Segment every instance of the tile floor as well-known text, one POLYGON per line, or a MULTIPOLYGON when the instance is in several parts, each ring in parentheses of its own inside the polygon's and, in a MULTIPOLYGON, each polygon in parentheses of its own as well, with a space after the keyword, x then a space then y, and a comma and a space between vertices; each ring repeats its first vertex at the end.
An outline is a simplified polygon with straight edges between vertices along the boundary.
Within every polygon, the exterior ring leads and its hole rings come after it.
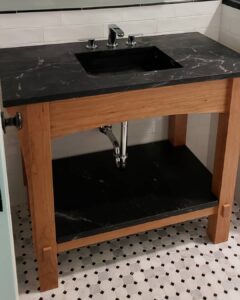
POLYGON ((36 265, 33 254, 31 239, 31 227, 27 209, 22 208, 13 213, 15 232, 18 275, 19 280, 20 300, 52 299, 63 300, 91 299, 118 300, 128 299, 159 300, 165 299, 174 300, 206 299, 227 300, 240 300, 240 207, 235 203, 229 241, 218 245, 213 245, 206 236, 207 219, 193 221, 116 240, 59 254, 59 288, 54 290, 43 293, 38 292, 38 285, 36 265))

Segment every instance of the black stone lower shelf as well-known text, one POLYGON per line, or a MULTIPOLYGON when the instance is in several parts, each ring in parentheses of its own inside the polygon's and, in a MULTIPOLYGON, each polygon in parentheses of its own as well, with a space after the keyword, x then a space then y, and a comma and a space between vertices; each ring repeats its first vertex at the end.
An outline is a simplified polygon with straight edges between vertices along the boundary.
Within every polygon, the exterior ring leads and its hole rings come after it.
POLYGON ((107 151, 60 159, 53 161, 53 172, 55 203, 55 211, 57 238, 58 243, 117 229, 146 222, 201 209, 216 206, 218 201, 211 191, 211 174, 186 146, 173 148, 167 140, 143 145, 132 146, 128 148, 128 158, 126 170, 120 170, 115 167, 112 151, 107 151))

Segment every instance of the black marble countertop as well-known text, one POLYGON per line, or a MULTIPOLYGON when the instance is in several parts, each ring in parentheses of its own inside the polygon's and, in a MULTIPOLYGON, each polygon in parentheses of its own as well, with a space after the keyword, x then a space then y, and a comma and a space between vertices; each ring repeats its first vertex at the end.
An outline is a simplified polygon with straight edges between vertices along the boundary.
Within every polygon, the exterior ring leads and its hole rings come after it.
MULTIPOLYGON (((199 33, 194 33, 176 34, 147 37, 138 38, 138 47, 153 46, 157 47, 183 66, 183 68, 146 72, 137 72, 94 75, 88 75, 77 59, 75 54, 90 51, 85 48, 86 43, 79 42, 75 43, 49 45, 2 49, 0 51, 0 72, 3 100, 3 105, 7 107, 19 105, 93 95, 138 89, 171 85, 201 81, 213 80, 234 77, 240 77, 240 54, 233 51, 199 33)), ((106 41, 98 41, 99 46, 98 50, 107 50, 106 41)), ((126 48, 125 39, 119 41, 119 45, 118 49, 126 48)))
POLYGON ((228 6, 238 9, 240 9, 240 0, 223 0, 223 1, 222 3, 228 6))

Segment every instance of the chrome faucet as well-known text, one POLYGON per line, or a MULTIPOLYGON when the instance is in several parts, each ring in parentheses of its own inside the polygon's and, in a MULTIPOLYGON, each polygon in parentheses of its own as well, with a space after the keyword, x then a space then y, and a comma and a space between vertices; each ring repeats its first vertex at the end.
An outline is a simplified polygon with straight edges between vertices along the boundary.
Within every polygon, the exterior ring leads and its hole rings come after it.
POLYGON ((118 43, 117 42, 117 37, 124 37, 124 33, 118 26, 114 24, 110 24, 108 27, 109 29, 109 33, 107 46, 111 48, 113 48, 117 47, 118 43))

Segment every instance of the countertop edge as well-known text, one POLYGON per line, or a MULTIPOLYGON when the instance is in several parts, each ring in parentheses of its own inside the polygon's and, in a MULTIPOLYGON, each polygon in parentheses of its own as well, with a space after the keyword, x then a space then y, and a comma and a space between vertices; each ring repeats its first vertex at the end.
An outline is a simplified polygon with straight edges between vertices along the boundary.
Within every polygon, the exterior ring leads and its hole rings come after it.
POLYGON ((47 98, 45 97, 40 97, 27 99, 13 100, 9 99, 3 100, 3 108, 15 107, 32 104, 51 102, 68 100, 74 98, 80 98, 108 94, 138 90, 142 90, 147 89, 162 87, 178 85, 194 83, 198 82, 202 82, 218 80, 222 80, 240 77, 240 71, 239 73, 227 74, 226 75, 222 74, 208 77, 207 76, 194 78, 179 80, 168 82, 161 82, 158 84, 148 83, 131 87, 127 86, 110 88, 94 91, 87 91, 79 93, 75 93, 64 95, 65 94, 53 96, 47 98))

